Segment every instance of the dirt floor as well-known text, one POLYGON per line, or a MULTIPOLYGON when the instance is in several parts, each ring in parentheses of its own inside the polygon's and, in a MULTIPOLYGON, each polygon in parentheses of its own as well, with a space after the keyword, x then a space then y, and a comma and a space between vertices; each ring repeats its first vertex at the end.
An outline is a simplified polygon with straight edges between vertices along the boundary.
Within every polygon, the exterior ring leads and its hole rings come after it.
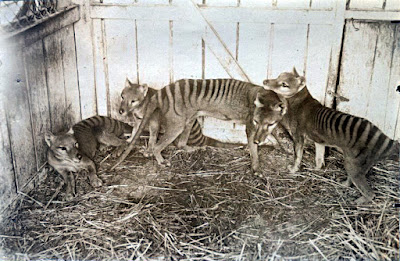
MULTIPOLYGON (((399 202, 399 163, 394 160, 387 160, 376 165, 370 172, 369 180, 378 196, 370 205, 358 206, 353 203, 361 194, 354 188, 348 188, 339 184, 347 178, 343 168, 341 154, 332 150, 326 156, 326 167, 322 170, 314 170, 314 154, 312 146, 306 149, 302 171, 295 174, 289 174, 285 167, 292 161, 292 154, 281 149, 263 148, 259 152, 264 178, 254 177, 250 171, 250 161, 247 149, 218 149, 208 147, 193 153, 180 152, 173 148, 168 148, 164 155, 171 160, 172 166, 167 168, 158 168, 154 159, 145 159, 137 150, 113 172, 107 170, 116 160, 104 153, 97 158, 99 175, 106 184, 98 189, 93 189, 84 177, 80 177, 77 187, 78 195, 74 200, 67 202, 63 191, 59 186, 61 179, 56 173, 49 173, 45 181, 28 195, 22 197, 0 226, 0 259, 24 260, 35 259, 102 260, 143 260, 160 258, 198 260, 281 260, 285 259, 346 260, 372 259, 385 260, 399 259, 399 212, 393 205, 399 202)), ((285 149, 291 151, 290 144, 284 143, 285 149)))

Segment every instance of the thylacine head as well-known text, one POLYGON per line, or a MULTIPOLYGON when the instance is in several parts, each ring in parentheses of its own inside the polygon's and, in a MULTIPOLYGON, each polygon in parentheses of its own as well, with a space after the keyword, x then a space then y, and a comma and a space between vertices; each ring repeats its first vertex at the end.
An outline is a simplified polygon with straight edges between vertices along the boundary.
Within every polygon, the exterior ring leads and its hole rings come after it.
POLYGON ((119 114, 125 117, 128 117, 130 120, 135 122, 138 119, 143 119, 143 102, 145 98, 148 93, 149 87, 145 84, 134 84, 127 78, 125 82, 125 86, 121 94, 121 101, 119 109, 119 114))
POLYGON ((81 163, 83 156, 78 150, 79 146, 71 128, 71 130, 66 133, 55 135, 49 131, 45 135, 45 141, 48 146, 49 164, 53 166, 57 170, 58 166, 68 168, 72 171, 76 171, 77 168, 81 163))
POLYGON ((299 75, 294 67, 292 72, 284 72, 279 75, 276 79, 267 79, 263 81, 264 87, 265 89, 273 91, 281 95, 285 98, 291 98, 302 90, 306 85, 306 81, 305 77, 299 75))
POLYGON ((263 90, 259 92, 258 91, 256 99, 254 103, 256 106, 253 115, 253 123, 255 130, 255 137, 254 142, 257 144, 264 141, 268 135, 270 135, 273 130, 282 119, 287 111, 287 103, 286 99, 282 96, 271 91, 263 90), (277 101, 276 96, 279 96, 277 101))

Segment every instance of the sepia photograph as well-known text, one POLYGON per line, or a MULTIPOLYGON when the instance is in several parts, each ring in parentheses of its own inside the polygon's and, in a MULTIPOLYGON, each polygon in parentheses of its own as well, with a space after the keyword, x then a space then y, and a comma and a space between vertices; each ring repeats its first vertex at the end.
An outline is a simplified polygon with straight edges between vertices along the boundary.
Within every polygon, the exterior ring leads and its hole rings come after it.
POLYGON ((400 0, 0 0, 0 260, 266 260, 400 260, 400 0))

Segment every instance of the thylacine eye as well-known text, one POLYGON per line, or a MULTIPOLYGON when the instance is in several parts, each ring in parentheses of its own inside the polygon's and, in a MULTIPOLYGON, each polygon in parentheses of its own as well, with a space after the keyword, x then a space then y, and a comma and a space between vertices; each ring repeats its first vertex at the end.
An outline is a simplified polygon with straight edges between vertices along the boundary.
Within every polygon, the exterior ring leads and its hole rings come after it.
POLYGON ((290 87, 289 86, 287 83, 283 82, 282 81, 282 86, 288 88, 286 87, 290 87))
POLYGON ((124 98, 121 94, 121 99, 124 100, 124 98))
POLYGON ((133 100, 132 99, 131 104, 134 104, 136 102, 133 100))
POLYGON ((57 147, 60 149, 64 151, 68 150, 67 149, 66 147, 57 147))
POLYGON ((253 125, 256 126, 258 125, 258 121, 257 120, 253 120, 253 125))

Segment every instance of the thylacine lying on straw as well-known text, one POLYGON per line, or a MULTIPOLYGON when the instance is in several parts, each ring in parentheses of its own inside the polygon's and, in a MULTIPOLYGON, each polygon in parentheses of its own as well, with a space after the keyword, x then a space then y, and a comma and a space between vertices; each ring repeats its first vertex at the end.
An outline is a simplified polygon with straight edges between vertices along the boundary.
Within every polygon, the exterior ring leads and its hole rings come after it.
POLYGON ((291 172, 298 172, 301 163, 305 138, 310 139, 315 142, 316 150, 316 165, 317 169, 321 168, 324 163, 324 156, 325 146, 335 147, 341 150, 344 155, 344 166, 347 172, 348 176, 345 184, 349 186, 353 183, 358 189, 364 197, 359 198, 356 202, 361 203, 366 200, 371 201, 375 195, 367 182, 366 175, 369 169, 379 160, 399 149, 399 143, 389 138, 373 124, 367 120, 325 107, 312 97, 308 91, 304 76, 299 76, 294 67, 293 72, 286 72, 281 74, 275 79, 268 79, 264 81, 264 87, 269 90, 272 90, 284 96, 288 102, 288 111, 281 123, 291 134, 294 142, 295 156, 294 164, 288 167, 291 172))
POLYGON ((246 124, 246 131, 250 153, 252 169, 256 173, 259 169, 259 165, 257 149, 257 144, 264 140, 267 135, 270 134, 286 112, 286 101, 274 92, 265 90, 261 87, 250 83, 232 79, 211 79, 203 80, 183 79, 169 85, 162 89, 157 91, 153 96, 146 96, 144 107, 145 111, 144 116, 137 132, 130 145, 113 168, 114 169, 129 153, 142 130, 155 112, 159 111, 165 120, 165 133, 155 146, 153 152, 156 159, 159 164, 170 165, 161 155, 161 151, 179 137, 177 147, 189 149, 191 148, 186 144, 194 121, 200 116, 209 116, 225 120, 234 120, 246 124))
POLYGON ((66 184, 66 192, 69 197, 75 193, 75 179, 73 173, 84 170, 88 170, 90 183, 94 187, 98 187, 102 185, 102 181, 97 177, 96 168, 93 159, 100 143, 109 146, 123 147, 123 145, 127 144, 126 140, 119 138, 124 135, 130 135, 132 131, 132 127, 127 124, 111 118, 102 116, 95 116, 76 123, 67 133, 55 135, 50 132, 46 132, 45 140, 49 148, 47 154, 47 158, 48 162, 55 170, 61 174, 66 184))
MULTIPOLYGON (((138 84, 132 83, 127 79, 126 79, 124 88, 121 94, 121 100, 119 112, 125 119, 124 121, 129 123, 133 128, 132 137, 134 136, 144 115, 145 108, 144 104, 147 96, 151 97, 157 93, 156 89, 150 87, 145 84, 138 84)), ((242 146, 244 144, 232 143, 225 143, 203 135, 201 126, 197 118, 195 119, 186 145, 199 147, 202 146, 207 146, 227 148, 242 146)), ((149 121, 149 126, 150 138, 148 147, 144 154, 146 156, 152 155, 153 149, 157 139, 159 130, 162 129, 165 124, 165 120, 161 115, 160 110, 156 110, 149 121)), ((276 147, 280 146, 274 136, 269 136, 267 140, 276 147)))

